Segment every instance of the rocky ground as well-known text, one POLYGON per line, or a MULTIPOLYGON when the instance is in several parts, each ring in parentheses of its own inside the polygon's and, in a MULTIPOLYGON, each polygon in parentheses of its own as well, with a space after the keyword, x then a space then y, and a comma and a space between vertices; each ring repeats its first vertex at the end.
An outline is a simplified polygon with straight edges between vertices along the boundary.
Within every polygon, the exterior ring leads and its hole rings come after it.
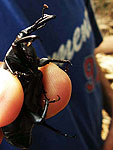
MULTIPOLYGON (((112 36, 113 34, 113 0, 92 0, 93 4, 93 6, 95 13, 97 21, 98 24, 100 29, 104 39, 105 38, 108 36, 112 36)), ((96 55, 97 60, 102 70, 105 74, 105 76, 111 84, 112 89, 113 87, 113 53, 108 54, 102 53, 96 55)), ((102 133, 102 139, 105 140, 107 136, 109 131, 109 127, 111 119, 108 114, 107 114, 105 110, 102 111, 103 116, 102 133)))
POLYGON ((100 29, 103 36, 113 35, 113 0, 92 0, 93 2, 93 6, 96 16, 97 21, 100 29))

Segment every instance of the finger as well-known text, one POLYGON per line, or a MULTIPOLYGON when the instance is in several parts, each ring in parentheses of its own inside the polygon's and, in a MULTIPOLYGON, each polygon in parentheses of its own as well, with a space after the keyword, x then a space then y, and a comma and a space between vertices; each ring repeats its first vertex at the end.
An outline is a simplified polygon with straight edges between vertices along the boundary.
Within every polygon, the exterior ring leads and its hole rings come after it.
POLYGON ((49 106, 47 113, 46 118, 49 118, 53 116, 59 112, 63 109, 64 109, 66 105, 67 105, 69 101, 71 96, 71 92, 72 88, 71 81, 68 75, 56 65, 52 63, 51 63, 47 65, 43 67, 42 66, 40 70, 42 71, 43 75, 43 80, 44 88, 47 93, 47 97, 51 100, 55 99, 59 99, 58 98, 59 95, 60 99, 59 101, 54 103, 50 103, 49 106))
MULTIPOLYGON (((1 69, 0 70, 0 111, 0 127, 5 126, 15 120, 18 115, 21 109, 23 102, 24 95, 22 87, 19 81, 15 76, 11 75, 8 71, 1 69)), ((49 118, 53 116, 63 109, 68 103, 71 95, 71 82, 67 74, 54 64, 50 64, 43 67, 42 66, 41 70, 43 74, 43 81, 45 90, 47 93, 47 97, 51 99, 49 100, 58 99, 57 95, 59 95, 61 99, 61 100, 55 103, 50 104, 48 110, 46 118, 49 118)))
POLYGON ((16 77, 6 70, 0 68, 0 127, 7 125, 13 121, 15 120, 19 113, 21 109, 23 102, 24 97, 23 90, 23 89, 20 82, 19 81, 16 77))

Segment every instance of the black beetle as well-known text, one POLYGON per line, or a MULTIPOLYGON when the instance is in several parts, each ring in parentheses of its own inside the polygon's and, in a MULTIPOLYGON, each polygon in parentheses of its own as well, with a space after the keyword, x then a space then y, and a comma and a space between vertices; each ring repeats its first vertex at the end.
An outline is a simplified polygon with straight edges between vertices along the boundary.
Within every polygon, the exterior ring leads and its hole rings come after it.
POLYGON ((26 149, 30 147, 31 143, 32 133, 32 129, 34 125, 35 124, 39 124, 43 125, 59 134, 66 136, 69 136, 66 134, 64 134, 50 126, 46 124, 45 119, 49 103, 53 103, 58 101, 60 100, 60 96, 58 96, 58 99, 49 101, 49 100, 46 95, 46 93, 43 86, 42 79, 42 72, 37 68, 47 64, 50 62, 67 63, 67 67, 70 63, 71 62, 68 60, 58 60, 45 58, 41 58, 37 57, 35 50, 32 45, 32 42, 36 40, 39 37, 36 35, 29 35, 33 32, 45 26, 48 21, 55 18, 55 15, 52 15, 44 14, 44 10, 49 7, 48 6, 44 4, 44 5, 41 18, 37 20, 34 24, 27 28, 21 31, 16 38, 17 39, 13 42, 11 47, 6 54, 4 61, 4 65, 3 68, 10 71, 12 74, 17 75, 17 76, 21 83, 23 87, 24 93, 24 103, 21 111, 19 115, 14 122, 9 125, 2 127, 2 130, 5 138, 7 142, 17 147, 22 149, 26 149), (43 93, 44 97, 45 103, 43 109, 40 103, 41 97, 43 93))

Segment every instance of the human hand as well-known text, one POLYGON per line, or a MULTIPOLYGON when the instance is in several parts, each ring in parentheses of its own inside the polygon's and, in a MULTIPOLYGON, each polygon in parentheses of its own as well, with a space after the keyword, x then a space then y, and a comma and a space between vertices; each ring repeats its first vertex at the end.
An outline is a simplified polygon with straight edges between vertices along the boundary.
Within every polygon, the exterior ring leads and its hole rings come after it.
POLYGON ((104 144, 103 149, 104 150, 113 150, 113 122, 112 120, 110 127, 109 133, 107 138, 104 144))
MULTIPOLYGON (((51 99, 49 100, 56 99, 57 99, 57 95, 59 95, 61 99, 61 100, 55 103, 51 103, 49 106, 47 113, 46 118, 49 118, 53 116, 63 109, 68 103, 71 95, 71 91, 72 87, 71 86, 71 82, 67 74, 57 66, 55 64, 51 63, 39 69, 43 72, 43 80, 44 88, 47 93, 47 97, 51 99)), ((19 81, 16 77, 12 75, 7 71, 4 72, 8 72, 8 74, 7 79, 5 76, 1 76, 1 69, 0 72, 0 109, 0 127, 4 126, 10 123, 15 120, 20 111, 23 103, 23 95, 24 97, 23 91, 21 85, 19 81), (4 79, 8 81, 7 82, 3 82, 3 78, 6 78, 4 79), (10 89, 7 90, 8 86, 8 84, 10 85, 10 89), (14 81, 15 85, 16 86, 12 86, 14 81), (10 75, 12 79, 13 79, 11 83, 10 75), (13 93, 11 92, 12 90, 13 92, 13 93), (6 104, 7 102, 7 106, 6 104), (10 116, 9 114, 10 112, 10 116)), ((2 133, 0 132, 1 133, 0 135, 2 138, 2 133)), ((2 66, 2 63, 1 64, 2 66)))
POLYGON ((43 76, 43 80, 44 88, 47 93, 47 97, 51 99, 49 100, 58 99, 58 96, 60 96, 60 100, 59 101, 54 103, 50 103, 48 109, 47 113, 46 118, 49 118, 53 116, 62 110, 67 105, 69 101, 71 96, 71 92, 72 88, 71 81, 68 75, 61 69, 56 65, 52 63, 49 63, 49 64, 45 66, 40 68, 41 72, 42 70, 43 76))

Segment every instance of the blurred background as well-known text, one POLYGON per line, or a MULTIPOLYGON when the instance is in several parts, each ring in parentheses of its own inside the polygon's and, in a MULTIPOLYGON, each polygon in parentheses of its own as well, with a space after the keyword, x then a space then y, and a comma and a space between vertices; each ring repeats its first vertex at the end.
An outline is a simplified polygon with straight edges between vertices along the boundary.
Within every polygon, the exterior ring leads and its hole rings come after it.
POLYGON ((99 26, 101 30, 102 35, 104 36, 113 35, 113 0, 92 0, 93 9, 94 9, 96 16, 97 21, 99 26))
MULTIPOLYGON (((109 36, 113 36, 113 0, 92 0, 92 5, 95 13, 96 19, 102 35, 104 39, 105 38, 109 36)), ((110 82, 112 89, 113 87, 113 52, 111 52, 109 53, 100 53, 96 55, 97 62, 98 62, 102 70, 105 74, 105 76, 108 80, 110 82)), ((103 120, 102 129, 102 133, 101 135, 103 140, 105 140, 107 136, 109 130, 110 122, 111 119, 105 110, 104 109, 102 113, 103 115, 103 120)), ((105 51, 107 52, 107 50, 105 51)))

